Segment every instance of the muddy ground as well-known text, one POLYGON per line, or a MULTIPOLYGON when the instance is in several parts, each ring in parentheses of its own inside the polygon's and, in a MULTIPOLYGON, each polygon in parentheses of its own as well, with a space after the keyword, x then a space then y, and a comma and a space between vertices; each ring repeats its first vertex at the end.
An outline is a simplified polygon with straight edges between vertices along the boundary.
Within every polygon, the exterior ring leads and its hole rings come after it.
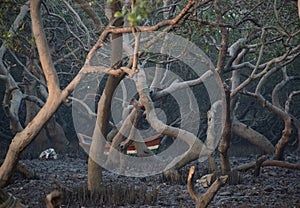
MULTIPOLYGON (((89 196, 86 189, 87 179, 87 159, 82 157, 79 158, 73 155, 59 155, 58 160, 46 160, 34 159, 21 161, 34 173, 35 177, 27 180, 22 174, 16 173, 11 180, 11 182, 5 189, 21 200, 25 204, 32 208, 45 207, 44 199, 46 194, 54 190, 60 190, 64 192, 64 198, 62 207, 171 207, 196 207, 188 193, 185 181, 189 165, 181 171, 181 180, 177 181, 164 178, 160 175, 143 178, 134 178, 119 176, 104 170, 104 187, 103 192, 97 196, 89 196)), ((260 176, 256 177, 253 176, 253 168, 244 172, 239 172, 239 184, 227 184, 221 188, 211 203, 209 207, 288 207, 286 208, 300 207, 300 171, 274 167, 263 167, 260 176)), ((256 161, 257 155, 250 155, 245 157, 231 157, 232 168, 245 163, 256 161)), ((206 162, 200 163, 194 162, 191 164, 196 165, 196 171, 195 180, 208 172, 206 162)), ((300 160, 300 154, 291 153, 285 156, 286 161, 299 164, 300 160)), ((207 189, 195 183, 196 192, 202 193, 207 189)))

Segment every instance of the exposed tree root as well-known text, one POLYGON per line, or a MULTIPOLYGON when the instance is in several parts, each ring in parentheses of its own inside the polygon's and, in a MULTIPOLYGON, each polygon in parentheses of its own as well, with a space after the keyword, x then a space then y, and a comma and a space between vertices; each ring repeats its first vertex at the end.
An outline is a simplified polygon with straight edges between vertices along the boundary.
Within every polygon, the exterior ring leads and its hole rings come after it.
MULTIPOLYGON (((288 162, 277 160, 266 160, 262 162, 261 166, 274 166, 283 168, 292 169, 300 170, 300 164, 293 164, 288 162)), ((236 170, 241 171, 245 171, 249 169, 256 168, 257 164, 257 162, 250 162, 252 163, 248 163, 238 166, 236 169, 236 170)))
POLYGON ((193 200, 196 202, 196 207, 199 208, 203 208, 207 207, 212 200, 214 196, 215 196, 217 192, 221 187, 223 185, 227 182, 228 177, 227 175, 218 177, 214 182, 208 189, 204 194, 200 195, 195 193, 193 185, 191 181, 192 181, 192 177, 195 171, 195 166, 192 166, 189 171, 187 182, 187 185, 188 191, 193 200))

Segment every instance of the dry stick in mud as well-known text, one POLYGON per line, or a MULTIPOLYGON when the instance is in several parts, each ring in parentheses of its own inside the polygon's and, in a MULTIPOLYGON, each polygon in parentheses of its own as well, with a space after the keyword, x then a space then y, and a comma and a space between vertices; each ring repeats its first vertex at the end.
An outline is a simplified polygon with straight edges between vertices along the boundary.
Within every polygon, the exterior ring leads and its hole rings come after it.
POLYGON ((218 191, 221 187, 223 185, 227 182, 228 176, 226 175, 218 177, 205 193, 201 195, 195 193, 194 188, 192 182, 192 178, 195 171, 195 166, 192 166, 189 171, 188 177, 187 180, 187 188, 189 193, 191 197, 196 203, 196 207, 199 208, 203 208, 207 207, 214 197, 218 191))

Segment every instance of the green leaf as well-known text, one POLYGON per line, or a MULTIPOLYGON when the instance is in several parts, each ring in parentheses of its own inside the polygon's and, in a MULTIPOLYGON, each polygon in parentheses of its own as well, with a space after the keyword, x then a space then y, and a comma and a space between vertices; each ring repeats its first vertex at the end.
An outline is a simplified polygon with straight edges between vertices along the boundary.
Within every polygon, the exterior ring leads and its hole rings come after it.
POLYGON ((136 19, 134 14, 133 13, 129 13, 131 14, 128 14, 128 21, 132 23, 135 22, 136 19))
POLYGON ((25 29, 25 23, 23 23, 20 28, 19 30, 21 31, 25 29))
POLYGON ((114 15, 115 18, 122 18, 124 15, 119 11, 117 11, 114 15))

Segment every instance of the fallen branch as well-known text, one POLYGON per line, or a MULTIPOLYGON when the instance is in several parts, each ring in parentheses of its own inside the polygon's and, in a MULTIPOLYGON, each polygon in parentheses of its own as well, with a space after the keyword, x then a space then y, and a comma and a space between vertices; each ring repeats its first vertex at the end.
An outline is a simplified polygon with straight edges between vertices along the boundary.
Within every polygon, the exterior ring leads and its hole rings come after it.
POLYGON ((193 185, 191 181, 192 181, 192 178, 195 171, 195 166, 192 166, 189 171, 187 182, 187 185, 188 191, 193 200, 196 202, 196 207, 199 208, 203 208, 207 207, 214 197, 218 191, 221 187, 223 185, 227 182, 228 177, 227 175, 218 177, 214 182, 208 189, 204 194, 200 195, 195 193, 193 185))

